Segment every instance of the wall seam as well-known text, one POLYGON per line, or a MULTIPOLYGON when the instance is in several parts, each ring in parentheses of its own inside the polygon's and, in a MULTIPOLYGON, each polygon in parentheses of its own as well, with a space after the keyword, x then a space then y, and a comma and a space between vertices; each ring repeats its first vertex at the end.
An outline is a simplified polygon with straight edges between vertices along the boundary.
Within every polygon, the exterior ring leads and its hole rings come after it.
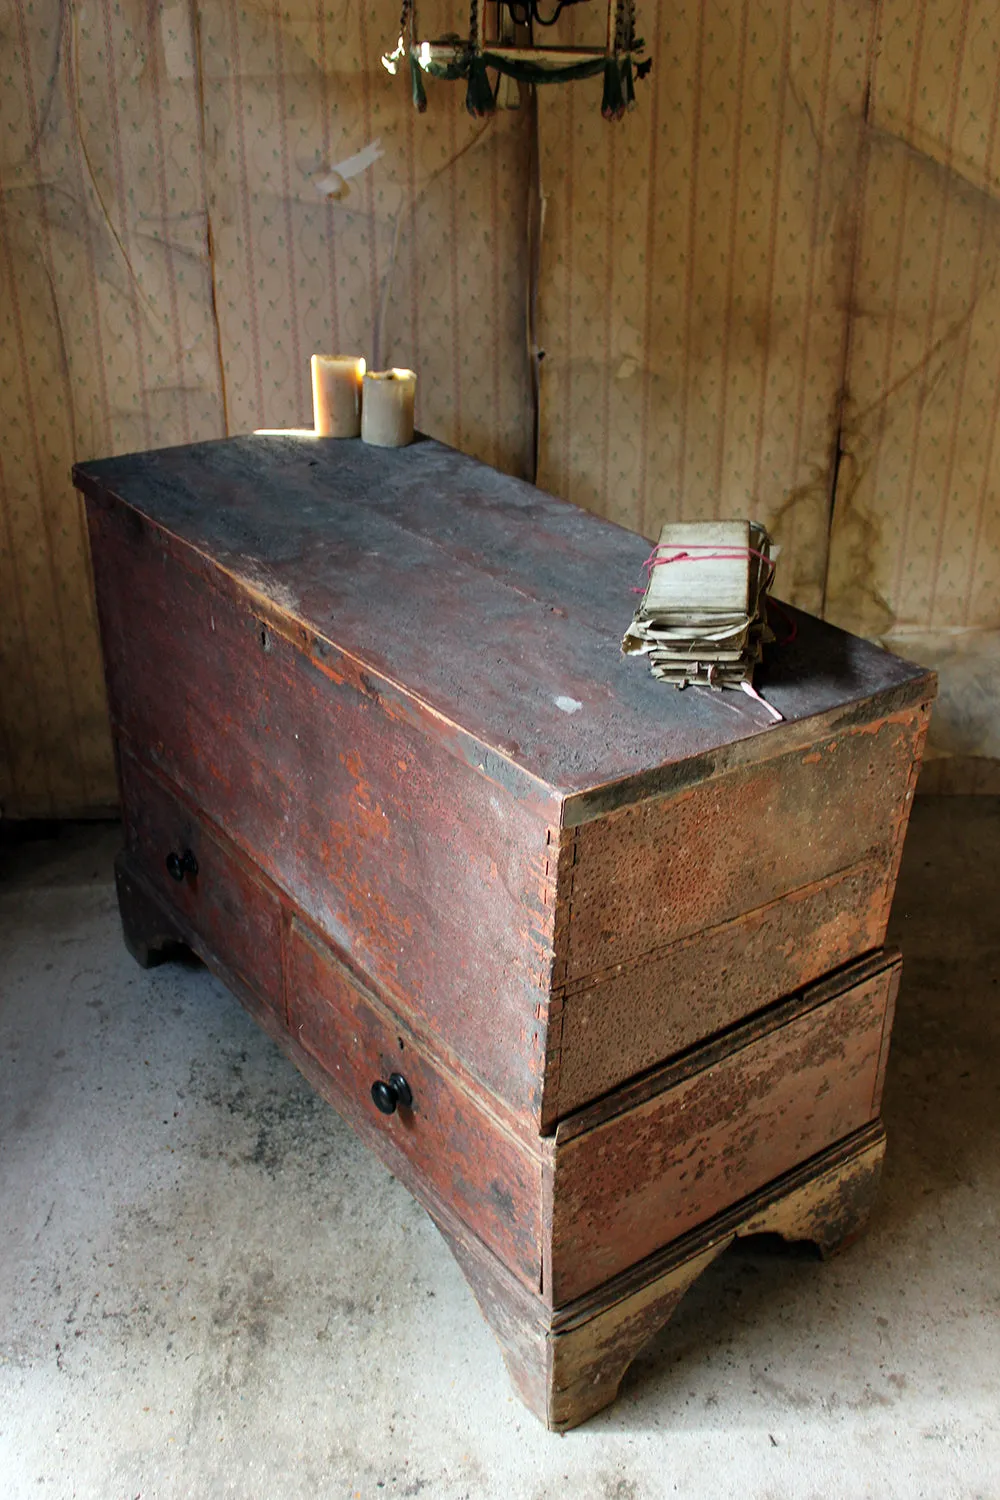
POLYGON ((819 616, 825 619, 830 582, 833 532, 841 465, 845 452, 843 441, 854 333, 854 300, 858 280, 870 154, 870 135, 873 125, 875 74, 879 51, 883 6, 883 0, 875 0, 867 49, 865 94, 861 118, 858 163, 850 239, 849 266, 847 279, 844 336, 830 469, 825 535, 826 551, 819 611, 819 616))
POLYGON ((538 301, 541 278, 541 245, 545 214, 540 157, 541 148, 539 115, 536 85, 526 87, 530 113, 527 229, 528 233, 528 270, 526 292, 526 329, 530 372, 532 433, 530 472, 527 477, 533 485, 537 483, 540 459, 541 429, 541 363, 545 352, 538 347, 538 301))
POLYGON ((230 435, 229 410, 224 363, 221 324, 219 315, 214 238, 209 200, 206 158, 207 154, 203 55, 200 24, 201 18, 197 0, 190 0, 190 21, 194 52, 194 78, 198 117, 198 139, 200 175, 205 218, 205 240, 208 263, 211 312, 217 357, 219 394, 222 410, 223 435, 230 435))

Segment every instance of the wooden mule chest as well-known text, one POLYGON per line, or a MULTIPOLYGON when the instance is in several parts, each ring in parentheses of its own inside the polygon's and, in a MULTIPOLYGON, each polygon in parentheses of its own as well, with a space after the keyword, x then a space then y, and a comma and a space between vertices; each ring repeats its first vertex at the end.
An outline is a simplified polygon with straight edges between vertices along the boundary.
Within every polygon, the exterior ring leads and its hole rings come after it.
POLYGON ((456 1253, 526 1403, 552 1427, 570 1427, 613 1400, 626 1366, 701 1270, 737 1236, 768 1230, 833 1249, 859 1231, 870 1208, 885 1144, 878 1114, 900 959, 882 946, 934 683, 933 675, 794 610, 794 639, 771 649, 759 685, 784 722, 739 693, 665 687, 619 650, 648 543, 428 439, 396 451, 345 441, 259 435, 80 464, 74 478, 85 495, 126 832, 117 875, 125 939, 143 964, 184 943, 218 973, 303 1072, 424 1203, 456 1253))

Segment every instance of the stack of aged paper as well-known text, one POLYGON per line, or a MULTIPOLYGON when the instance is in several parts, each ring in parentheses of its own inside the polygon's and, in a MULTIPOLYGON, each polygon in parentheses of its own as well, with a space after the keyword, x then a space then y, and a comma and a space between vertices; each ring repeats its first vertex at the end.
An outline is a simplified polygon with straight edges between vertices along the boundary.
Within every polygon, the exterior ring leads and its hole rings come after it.
POLYGON ((766 595, 773 573, 770 536, 758 523, 742 520, 667 523, 647 564, 649 582, 622 643, 623 652, 646 654, 653 676, 681 687, 696 683, 714 688, 752 686, 753 669, 761 657, 762 644, 775 638, 767 626, 766 595))

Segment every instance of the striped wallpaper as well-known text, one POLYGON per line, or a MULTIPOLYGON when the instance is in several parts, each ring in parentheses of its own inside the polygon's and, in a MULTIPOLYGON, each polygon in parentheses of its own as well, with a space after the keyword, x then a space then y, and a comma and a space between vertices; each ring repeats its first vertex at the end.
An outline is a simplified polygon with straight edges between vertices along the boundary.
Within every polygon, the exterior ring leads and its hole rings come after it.
MULTIPOLYGON (((546 209, 539 298, 542 351, 539 482, 652 536, 665 518, 754 513, 772 528, 782 547, 777 583, 782 594, 940 670, 941 694, 931 733, 932 753, 954 757, 952 772, 927 782, 949 790, 997 788, 1000 756, 1000 441, 1000 32, 989 0, 759 0, 677 0, 641 6, 641 26, 655 61, 636 110, 617 131, 607 128, 583 89, 541 91, 541 184, 546 209)), ((576 11, 563 22, 565 39, 592 40, 576 11)))
POLYGON ((843 438, 845 456, 838 478, 827 601, 830 616, 940 670, 941 696, 932 729, 935 746, 969 763, 967 785, 1000 787, 1000 779, 984 775, 983 758, 1000 759, 1000 440, 1000 36, 995 5, 979 0, 929 0, 921 5, 885 0, 880 11, 880 46, 873 60, 858 250, 853 279, 843 438))
MULTIPOLYGON (((115 799, 84 532, 68 473, 73 459, 309 420, 308 355, 315 349, 358 350, 377 363, 412 362, 420 372, 419 420, 425 429, 512 472, 532 472, 536 414, 538 482, 648 535, 667 517, 752 512, 772 525, 781 543, 780 590, 943 671, 934 736, 955 767, 1000 759, 1000 717, 992 678, 1000 643, 1000 474, 998 344, 1000 39, 986 0, 736 0, 639 0, 640 26, 655 63, 634 112, 616 127, 600 119, 600 80, 539 90, 537 124, 528 108, 470 120, 460 87, 428 81, 429 112, 415 116, 405 80, 388 78, 377 59, 398 28, 398 2, 243 5, 231 0, 0 0, 0 794, 4 813, 43 816, 97 810, 115 799), (337 200, 323 198, 314 178, 376 138, 384 155, 337 200), (530 227, 536 127, 540 239, 530 227)), ((425 32, 462 29, 466 6, 420 0, 425 32)), ((604 13, 596 0, 559 22, 565 39, 590 40, 604 13)))
MULTIPOLYGON (((399 3, 242 6, 235 0, 68 0, 0 0, 0 590, 0 806, 7 815, 47 816, 96 810, 114 803, 115 793, 84 529, 69 474, 74 459, 311 420, 308 360, 314 350, 361 352, 373 363, 414 364, 420 372, 417 419, 425 429, 505 469, 528 474, 533 463, 531 377, 525 331, 525 275, 531 156, 529 111, 506 112, 489 124, 469 119, 459 90, 431 85, 431 108, 418 119, 403 78, 389 78, 378 59, 398 30, 399 3), (323 198, 313 179, 376 138, 384 155, 338 200, 323 198)), ((448 6, 421 4, 427 23, 447 29, 448 6)))
MULTIPOLYGON (((540 482, 652 536, 665 519, 749 513, 774 526, 784 546, 780 577, 785 593, 808 608, 821 609, 826 569, 831 466, 836 438, 847 329, 845 306, 853 250, 851 204, 856 185, 872 25, 871 6, 835 0, 825 6, 794 1, 730 4, 678 0, 643 7, 642 26, 655 63, 634 111, 616 131, 606 125, 584 88, 543 91, 540 107, 542 188, 547 200, 541 290, 543 363, 540 482)), ((579 25, 570 11, 568 40, 579 25)))

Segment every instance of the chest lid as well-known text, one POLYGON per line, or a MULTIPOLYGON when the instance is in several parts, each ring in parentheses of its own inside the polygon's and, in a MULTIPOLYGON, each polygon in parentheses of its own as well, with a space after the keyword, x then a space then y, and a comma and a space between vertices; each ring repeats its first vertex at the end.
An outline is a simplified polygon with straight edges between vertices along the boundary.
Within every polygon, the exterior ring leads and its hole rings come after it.
POLYGON ((479 740, 485 748, 572 801, 598 797, 603 804, 661 790, 678 766, 697 761, 702 775, 729 762, 773 755, 803 721, 823 714, 830 727, 932 695, 933 674, 790 607, 794 639, 770 649, 755 681, 784 719, 780 725, 745 695, 655 683, 642 659, 621 657, 620 642, 630 619, 649 541, 427 438, 399 450, 369 447, 361 442, 288 435, 254 435, 86 462, 75 469, 76 484, 96 501, 119 499, 193 552, 195 566, 221 569, 235 584, 479 740))

